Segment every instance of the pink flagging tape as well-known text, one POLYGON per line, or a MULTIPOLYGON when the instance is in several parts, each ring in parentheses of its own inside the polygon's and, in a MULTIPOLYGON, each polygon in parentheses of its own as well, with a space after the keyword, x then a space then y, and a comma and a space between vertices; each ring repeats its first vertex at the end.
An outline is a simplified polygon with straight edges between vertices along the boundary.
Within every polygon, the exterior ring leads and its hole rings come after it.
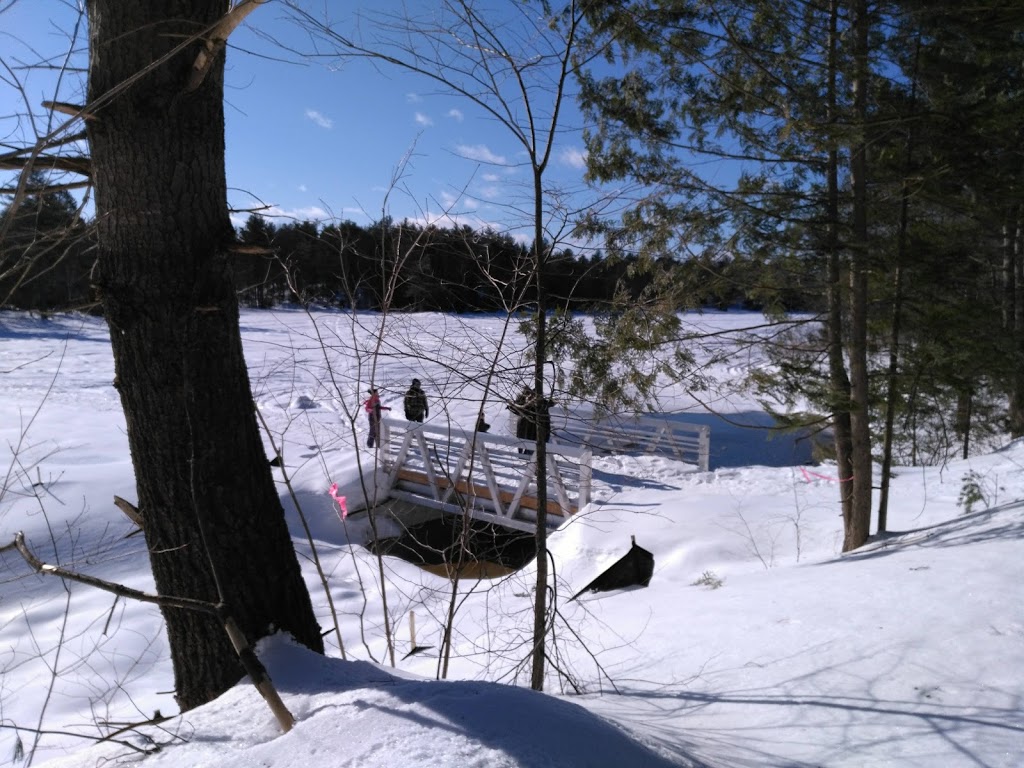
POLYGON ((346 497, 338 495, 338 487, 337 483, 333 483, 329 489, 329 495, 339 504, 339 516, 342 521, 344 521, 348 513, 346 497))
POLYGON ((808 483, 813 478, 822 479, 831 482, 847 482, 853 479, 853 477, 843 478, 834 478, 817 473, 809 472, 805 467, 801 467, 801 471, 808 483))

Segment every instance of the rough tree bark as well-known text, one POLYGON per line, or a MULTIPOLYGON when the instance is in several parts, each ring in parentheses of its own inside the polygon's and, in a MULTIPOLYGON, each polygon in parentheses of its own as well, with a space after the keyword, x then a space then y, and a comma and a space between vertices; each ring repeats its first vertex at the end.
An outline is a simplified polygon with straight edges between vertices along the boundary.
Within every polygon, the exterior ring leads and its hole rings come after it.
POLYGON ((852 211, 850 277, 850 330, 848 335, 851 405, 850 419, 851 433, 852 495, 850 513, 844 516, 844 552, 857 548, 865 543, 870 533, 873 483, 872 468, 869 379, 867 332, 869 249, 867 201, 867 159, 868 93, 869 12, 867 0, 850 0, 853 73, 851 88, 853 95, 853 122, 859 132, 850 149, 850 182, 852 193, 852 211))
MULTIPOLYGON (((186 91, 197 55, 204 47, 198 38, 228 11, 228 0, 165 0, 159 3, 89 0, 90 39, 89 102, 100 106, 88 129, 94 174, 99 248, 96 280, 111 333, 118 389, 124 409, 146 539, 158 593, 217 602, 222 598, 250 641, 282 628, 314 650, 322 651, 322 641, 259 435, 240 336, 237 305, 225 252, 234 237, 226 202, 222 52, 197 89, 186 91)), ((205 703, 236 683, 244 672, 220 624, 212 618, 170 608, 164 610, 174 670, 177 701, 183 710, 205 703)))
MULTIPOLYGON (((850 481, 853 473, 852 452, 852 431, 850 415, 850 383, 844 358, 843 301, 846 270, 842 262, 839 229, 840 206, 839 201, 839 152, 834 146, 829 150, 827 164, 827 222, 828 298, 827 329, 829 372, 833 417, 833 430, 842 516, 845 521, 851 519, 853 512, 853 487, 850 481)), ((837 91, 838 75, 838 0, 829 0, 829 15, 827 103, 830 126, 838 123, 837 91)))

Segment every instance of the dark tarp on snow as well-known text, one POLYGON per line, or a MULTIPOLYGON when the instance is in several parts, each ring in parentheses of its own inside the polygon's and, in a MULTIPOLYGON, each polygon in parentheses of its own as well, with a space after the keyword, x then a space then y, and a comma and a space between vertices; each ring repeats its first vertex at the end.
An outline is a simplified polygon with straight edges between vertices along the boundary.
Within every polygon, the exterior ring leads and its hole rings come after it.
POLYGON ((610 591, 636 585, 645 587, 649 585, 654 570, 654 557, 652 553, 636 544, 635 537, 631 537, 632 542, 631 547, 627 553, 593 580, 571 599, 575 599, 586 592, 595 592, 610 591))

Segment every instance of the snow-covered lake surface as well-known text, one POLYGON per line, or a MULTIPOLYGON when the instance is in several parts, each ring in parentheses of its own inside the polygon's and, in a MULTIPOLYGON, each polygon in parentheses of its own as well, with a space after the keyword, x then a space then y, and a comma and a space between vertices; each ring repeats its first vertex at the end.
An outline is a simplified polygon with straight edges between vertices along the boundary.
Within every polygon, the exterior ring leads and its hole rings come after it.
MULTIPOLYGON (((113 757, 135 762, 137 749, 163 745, 140 764, 154 766, 480 766, 915 766, 1021 766, 1024 755, 1024 442, 940 467, 897 468, 891 492, 889 530, 856 552, 839 555, 842 533, 834 467, 812 465, 804 444, 723 423, 766 418, 735 383, 764 362, 751 347, 729 355, 727 334, 701 353, 723 386, 693 397, 682 388, 663 391, 656 408, 672 419, 705 420, 712 425, 712 468, 708 473, 664 457, 611 455, 595 458, 595 503, 551 536, 560 612, 546 694, 527 691, 532 566, 501 580, 464 583, 447 680, 438 682, 440 635, 450 596, 448 581, 389 557, 381 585, 374 557, 360 546, 366 514, 354 513, 343 526, 327 488, 337 482, 358 510, 358 466, 368 461, 360 403, 371 380, 395 407, 413 375, 424 381, 433 422, 472 426, 490 361, 509 373, 494 382, 499 397, 516 392, 526 343, 515 333, 501 351, 502 317, 392 316, 382 340, 375 336, 379 315, 244 311, 241 322, 255 397, 270 430, 266 446, 278 446, 327 574, 347 661, 332 630, 326 659, 275 636, 261 644, 262 657, 298 723, 283 736, 254 688, 243 683, 205 707, 91 747, 113 725, 175 713, 170 665, 158 610, 31 572, 17 554, 4 552, 0 566, 0 757, 13 763, 91 768, 113 757), (656 558, 651 586, 566 599, 627 550, 632 536, 656 558), (396 635, 397 668, 388 665, 380 595, 386 590, 396 635), (967 515, 958 500, 969 472, 983 495, 967 515), (413 614, 420 653, 407 657, 413 614)), ((153 589, 144 543, 112 503, 114 493, 134 501, 134 485, 106 326, 96 318, 0 313, 0 435, 3 446, 0 538, 7 544, 19 529, 43 558, 143 590, 153 589)), ((289 521, 322 626, 333 626, 295 505, 281 489, 289 521)), ((754 324, 756 315, 715 313, 687 318, 691 324, 727 331, 754 324)), ((485 406, 494 430, 509 433, 507 414, 495 395, 485 406)))

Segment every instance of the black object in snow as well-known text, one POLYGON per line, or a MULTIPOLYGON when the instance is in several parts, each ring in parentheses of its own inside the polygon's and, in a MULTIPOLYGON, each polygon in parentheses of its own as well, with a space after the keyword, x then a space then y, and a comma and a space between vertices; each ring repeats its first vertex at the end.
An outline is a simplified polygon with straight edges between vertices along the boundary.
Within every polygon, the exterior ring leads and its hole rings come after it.
POLYGON ((631 536, 631 549, 622 557, 572 597, 576 600, 582 593, 609 591, 637 585, 645 587, 649 585, 654 570, 654 557, 651 552, 637 545, 635 541, 635 536, 631 536))

